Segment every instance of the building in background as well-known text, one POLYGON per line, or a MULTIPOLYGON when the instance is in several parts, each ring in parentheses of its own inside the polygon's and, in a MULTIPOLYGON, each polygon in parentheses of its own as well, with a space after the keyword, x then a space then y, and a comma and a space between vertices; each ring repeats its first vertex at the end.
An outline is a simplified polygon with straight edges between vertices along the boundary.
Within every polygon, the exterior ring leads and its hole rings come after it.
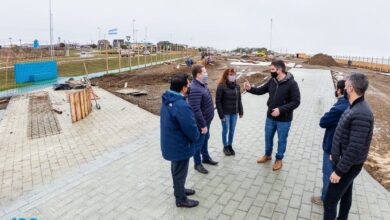
POLYGON ((98 42, 98 46, 97 44, 99 50, 102 49, 109 48, 110 46, 110 42, 107 40, 99 40, 98 42))

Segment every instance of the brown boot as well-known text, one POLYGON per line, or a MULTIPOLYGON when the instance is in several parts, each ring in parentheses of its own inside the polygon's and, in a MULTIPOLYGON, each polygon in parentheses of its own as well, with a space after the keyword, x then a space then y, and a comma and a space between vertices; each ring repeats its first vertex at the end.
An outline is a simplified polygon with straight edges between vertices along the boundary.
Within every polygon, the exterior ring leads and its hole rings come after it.
POLYGON ((323 201, 322 201, 320 196, 312 196, 311 198, 311 202, 314 204, 321 206, 323 206, 323 201))
POLYGON ((276 160, 273 166, 273 171, 276 171, 282 168, 282 160, 276 160))
POLYGON ((272 159, 271 156, 267 156, 265 155, 261 157, 257 160, 257 163, 264 163, 272 159))

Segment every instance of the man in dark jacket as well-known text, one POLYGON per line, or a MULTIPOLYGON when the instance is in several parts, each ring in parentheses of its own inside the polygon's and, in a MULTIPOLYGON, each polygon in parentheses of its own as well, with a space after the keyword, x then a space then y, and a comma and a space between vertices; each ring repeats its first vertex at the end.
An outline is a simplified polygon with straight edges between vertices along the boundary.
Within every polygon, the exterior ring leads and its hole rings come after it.
POLYGON ((314 196, 310 199, 314 204, 323 205, 323 200, 324 202, 329 183, 329 179, 333 169, 332 161, 330 159, 330 155, 332 146, 332 142, 335 131, 340 118, 344 111, 348 108, 349 104, 348 100, 344 96, 345 80, 341 80, 337 82, 337 86, 335 94, 337 101, 330 110, 329 112, 325 113, 321 119, 319 124, 321 128, 325 128, 326 129, 322 144, 323 150, 323 163, 322 167, 323 177, 323 185, 322 192, 321 196, 314 196))
POLYGON ((200 138, 194 143, 195 149, 194 160, 195 166, 195 170, 201 173, 206 174, 209 172, 203 167, 202 162, 206 164, 213 165, 219 164, 211 158, 208 152, 208 141, 210 137, 210 133, 209 131, 211 123, 214 117, 214 107, 212 97, 210 92, 207 86, 208 75, 205 67, 201 65, 195 65, 192 70, 193 81, 190 86, 190 92, 188 98, 188 102, 191 108, 194 113, 197 124, 201 132, 200 138), (201 161, 201 154, 203 159, 201 161))
POLYGON ((257 162, 260 163, 264 163, 272 159, 271 157, 273 149, 273 141, 275 132, 278 132, 278 148, 276 156, 276 160, 273 166, 274 171, 278 170, 282 168, 282 160, 286 151, 287 139, 293 116, 293 110, 297 108, 300 104, 300 93, 298 85, 291 73, 286 72, 286 68, 285 63, 281 60, 273 60, 270 69, 272 78, 266 82, 263 86, 256 88, 252 87, 247 80, 244 84, 244 88, 250 93, 257 95, 261 95, 269 93, 269 97, 267 103, 268 108, 265 129, 265 155, 259 158, 257 162))
POLYGON ((200 135, 195 120, 194 116, 189 106, 185 100, 188 92, 189 81, 188 80, 188 76, 184 74, 178 74, 172 77, 170 89, 162 95, 162 103, 160 115, 161 148, 164 159, 171 161, 171 169, 173 181, 174 194, 176 199, 176 207, 194 207, 198 205, 198 201, 187 199, 187 196, 195 194, 195 191, 191 189, 185 189, 185 183, 188 171, 189 160, 194 154, 194 148, 192 143, 196 142, 200 135))
POLYGON ((342 115, 336 129, 332 143, 331 158, 334 166, 334 170, 330 177, 330 182, 324 202, 324 220, 332 220, 336 219, 337 209, 338 202, 341 200, 338 219, 347 219, 352 202, 352 195, 353 181, 360 172, 368 155, 369 149, 373 134, 374 120, 372 111, 368 103, 364 100, 364 96, 369 84, 367 78, 364 74, 356 73, 352 73, 347 79, 345 86, 345 93, 349 100, 350 106, 342 115))

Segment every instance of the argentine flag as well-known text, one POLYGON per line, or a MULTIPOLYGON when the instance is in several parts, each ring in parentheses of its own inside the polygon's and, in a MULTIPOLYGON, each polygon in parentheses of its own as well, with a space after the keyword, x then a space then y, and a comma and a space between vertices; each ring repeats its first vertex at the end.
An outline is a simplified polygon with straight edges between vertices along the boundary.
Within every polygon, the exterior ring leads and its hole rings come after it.
POLYGON ((116 27, 115 29, 111 29, 108 31, 108 35, 117 35, 118 34, 118 30, 116 27))

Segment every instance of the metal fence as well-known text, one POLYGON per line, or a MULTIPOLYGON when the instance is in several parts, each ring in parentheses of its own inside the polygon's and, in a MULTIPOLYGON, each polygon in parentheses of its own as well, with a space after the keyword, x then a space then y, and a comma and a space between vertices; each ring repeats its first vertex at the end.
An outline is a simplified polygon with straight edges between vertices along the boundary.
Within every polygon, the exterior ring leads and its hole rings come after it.
POLYGON ((81 78, 87 74, 91 77, 96 77, 106 74, 119 73, 159 64, 163 62, 176 60, 191 56, 195 56, 198 52, 196 50, 181 48, 182 49, 173 50, 166 48, 162 48, 155 47, 153 48, 149 48, 149 53, 145 54, 139 49, 129 55, 122 54, 115 50, 107 50, 95 51, 94 56, 92 57, 82 57, 73 55, 69 57, 55 55, 54 59, 47 56, 39 56, 19 57, 17 55, 11 56, 4 52, 4 49, 0 49, 0 98, 14 95, 23 94, 27 92, 47 87, 54 83, 58 83, 63 82, 71 77, 76 78, 81 78), (47 60, 57 60, 59 78, 54 80, 42 81, 38 82, 16 83, 14 72, 14 64, 41 61, 45 61, 47 60))
POLYGON ((388 58, 369 57, 351 56, 332 56, 338 63, 348 65, 348 61, 350 61, 351 66, 355 67, 368 69, 376 71, 384 72, 389 73, 390 71, 390 57, 388 58))

